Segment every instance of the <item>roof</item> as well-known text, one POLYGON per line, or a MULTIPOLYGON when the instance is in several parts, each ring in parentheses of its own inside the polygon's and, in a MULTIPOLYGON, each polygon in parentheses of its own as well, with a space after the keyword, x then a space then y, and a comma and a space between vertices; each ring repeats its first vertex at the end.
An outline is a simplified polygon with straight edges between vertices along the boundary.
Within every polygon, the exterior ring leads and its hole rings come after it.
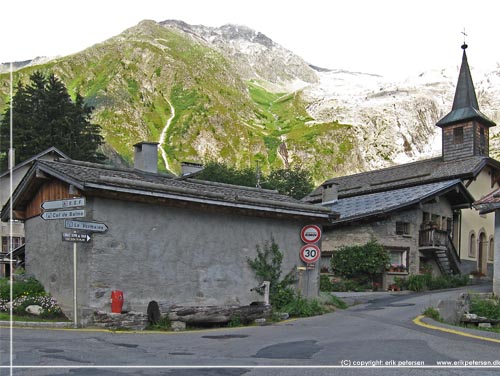
POLYGON ((473 203, 474 208, 480 211, 480 214, 484 214, 492 212, 500 209, 500 188, 491 192, 485 196, 473 203))
POLYGON ((441 127, 475 119, 489 127, 497 125, 480 111, 467 58, 465 50, 468 46, 464 43, 462 46, 463 52, 462 61, 453 104, 452 111, 439 121, 436 125, 441 127))
POLYGON ((331 206, 333 210, 340 213, 340 218, 333 223, 347 222, 389 213, 398 210, 412 206, 419 203, 424 202, 437 196, 448 195, 451 204, 454 206, 473 203, 473 198, 459 179, 439 182, 375 193, 340 199, 331 206))
MULTIPOLYGON (((391 167, 383 169, 329 179, 323 183, 323 185, 333 183, 338 185, 338 192, 339 198, 343 198, 413 186, 435 182, 456 179, 466 180, 476 177, 483 168, 488 165, 500 170, 500 162, 488 157, 482 156, 472 156, 461 159, 448 161, 444 161, 441 157, 429 159, 391 167)), ((322 185, 304 199, 304 201, 313 202, 321 202, 322 185)))
MULTIPOLYGON (((14 166, 13 171, 14 171, 35 161, 46 155, 52 154, 56 157, 63 158, 70 158, 56 147, 51 147, 47 149, 18 164, 14 166)), ((0 178, 1 178, 8 175, 10 171, 6 170, 0 174, 0 178)))
MULTIPOLYGON (((152 173, 134 169, 120 169, 99 164, 71 160, 49 161, 43 161, 39 160, 33 165, 19 185, 13 195, 13 210, 23 210, 43 181, 37 178, 41 172, 50 177, 56 178, 74 186, 85 195, 95 195, 100 192, 112 192, 115 198, 121 198, 115 194, 120 193, 125 195, 142 196, 150 200, 171 200, 257 211, 321 218, 327 220, 334 215, 329 209, 303 202, 281 194, 276 191, 189 179, 181 180, 175 179, 171 176, 159 173, 152 173)), ((8 213, 6 209, 2 213, 2 220, 8 219, 8 213)))

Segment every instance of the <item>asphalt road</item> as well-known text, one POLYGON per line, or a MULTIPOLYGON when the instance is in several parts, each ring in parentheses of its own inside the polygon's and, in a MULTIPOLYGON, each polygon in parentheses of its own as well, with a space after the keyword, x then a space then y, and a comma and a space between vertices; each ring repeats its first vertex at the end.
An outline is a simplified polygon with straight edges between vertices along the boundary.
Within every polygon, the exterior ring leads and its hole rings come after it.
POLYGON ((288 321, 277 325, 163 334, 89 331, 77 330, 13 329, 13 356, 11 369, 9 329, 1 329, 0 360, 0 375, 101 375, 105 376, 134 375, 226 376, 253 375, 328 375, 332 374, 353 375, 398 375, 402 374, 421 375, 500 375, 500 344, 417 326, 413 321, 426 307, 435 306, 440 299, 458 295, 463 290, 449 290, 440 292, 405 295, 381 295, 377 300, 318 317, 288 321), (484 361, 497 362, 494 368, 437 367, 441 361, 457 362, 484 361), (357 368, 367 365, 371 368, 357 368))

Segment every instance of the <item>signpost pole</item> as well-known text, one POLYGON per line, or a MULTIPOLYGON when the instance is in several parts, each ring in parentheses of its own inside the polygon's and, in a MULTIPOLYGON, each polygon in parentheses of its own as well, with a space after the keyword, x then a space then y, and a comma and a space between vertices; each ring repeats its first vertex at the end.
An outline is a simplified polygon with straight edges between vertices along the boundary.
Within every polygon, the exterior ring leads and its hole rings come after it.
POLYGON ((74 328, 78 328, 77 311, 77 246, 76 242, 73 242, 73 278, 74 308, 74 328))

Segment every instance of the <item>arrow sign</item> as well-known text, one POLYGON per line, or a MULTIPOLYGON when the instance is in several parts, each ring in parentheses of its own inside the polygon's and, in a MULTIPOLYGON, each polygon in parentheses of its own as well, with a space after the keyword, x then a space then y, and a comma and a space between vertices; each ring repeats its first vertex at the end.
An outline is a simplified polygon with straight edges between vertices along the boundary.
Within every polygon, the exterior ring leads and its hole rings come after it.
POLYGON ((91 241, 91 239, 90 235, 82 233, 67 233, 63 232, 62 235, 62 239, 63 241, 74 242, 84 242, 86 243, 91 241))
POLYGON ((48 201, 44 201, 41 206, 42 209, 47 210, 61 209, 74 207, 78 207, 85 206, 85 199, 86 198, 82 197, 81 198, 77 198, 61 200, 48 201))
POLYGON ((103 223, 95 222, 89 222, 73 220, 65 220, 65 228, 72 229, 82 230, 94 232, 106 232, 108 229, 107 225, 103 223))
POLYGON ((45 220, 65 219, 68 218, 78 218, 85 217, 85 210, 81 209, 77 210, 71 210, 53 211, 45 212, 41 214, 41 218, 45 220))

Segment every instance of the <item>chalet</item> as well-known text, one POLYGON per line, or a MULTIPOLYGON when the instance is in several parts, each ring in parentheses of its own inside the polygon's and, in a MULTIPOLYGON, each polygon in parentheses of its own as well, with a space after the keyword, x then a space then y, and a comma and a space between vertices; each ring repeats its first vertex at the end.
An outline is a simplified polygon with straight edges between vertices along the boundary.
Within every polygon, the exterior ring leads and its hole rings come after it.
MULTIPOLYGON (((302 227, 308 224, 322 225, 328 223, 333 215, 330 209, 302 202, 280 194, 275 191, 200 181, 189 177, 178 178, 157 172, 157 143, 140 143, 135 146, 135 169, 118 169, 103 165, 64 159, 53 161, 36 160, 12 196, 14 218, 24 221, 26 234, 26 271, 36 277, 57 300, 67 315, 72 316, 73 295, 72 286, 73 276, 72 243, 63 240, 63 233, 73 233, 64 219, 47 219, 64 215, 60 213, 47 215, 40 207, 46 201, 85 197, 84 216, 75 220, 99 223, 106 231, 88 233, 91 241, 78 243, 77 260, 78 317, 85 322, 95 310, 109 310, 111 290, 122 290, 124 295, 124 310, 146 312, 147 305, 152 300, 181 305, 244 305, 262 298, 250 288, 257 286, 257 278, 246 260, 255 258, 257 248, 274 239, 283 254, 283 272, 297 271, 297 285, 303 296, 314 296, 318 293, 319 269, 306 269, 299 256, 299 251, 303 245, 300 234, 302 227)), ((3 210, 2 220, 9 220, 9 211, 3 210)))
MULTIPOLYGON (((462 60, 452 110, 435 124, 442 129, 442 155, 439 157, 353 175, 334 178, 326 181, 303 200, 313 203, 321 203, 339 212, 340 217, 326 232, 322 248, 330 252, 343 245, 358 244, 369 236, 373 236, 390 250, 394 262, 403 264, 409 273, 417 273, 426 264, 435 269, 435 273, 476 272, 491 275, 493 259, 494 235, 494 222, 492 214, 480 214, 471 207, 472 199, 480 198, 499 186, 500 162, 489 157, 489 128, 496 124, 480 111, 466 55, 467 45, 463 44, 462 60), (332 189, 337 191, 333 196, 329 193, 332 189)), ((324 257, 328 257, 328 252, 323 252, 324 257)))
MULTIPOLYGON (((23 177, 36 160, 53 160, 56 158, 68 158, 65 154, 55 147, 52 147, 14 166, 12 170, 8 170, 0 174, 0 208, 3 207, 10 197, 12 183, 12 191, 15 189, 23 177), (11 172, 12 174, 12 182, 11 179, 11 172)), ((1 239, 0 248, 0 276, 8 276, 9 272, 10 260, 13 252, 24 244, 24 227, 22 221, 15 221, 11 223, 0 222, 0 235, 1 239)), ((21 260, 16 257, 17 260, 21 260)))

